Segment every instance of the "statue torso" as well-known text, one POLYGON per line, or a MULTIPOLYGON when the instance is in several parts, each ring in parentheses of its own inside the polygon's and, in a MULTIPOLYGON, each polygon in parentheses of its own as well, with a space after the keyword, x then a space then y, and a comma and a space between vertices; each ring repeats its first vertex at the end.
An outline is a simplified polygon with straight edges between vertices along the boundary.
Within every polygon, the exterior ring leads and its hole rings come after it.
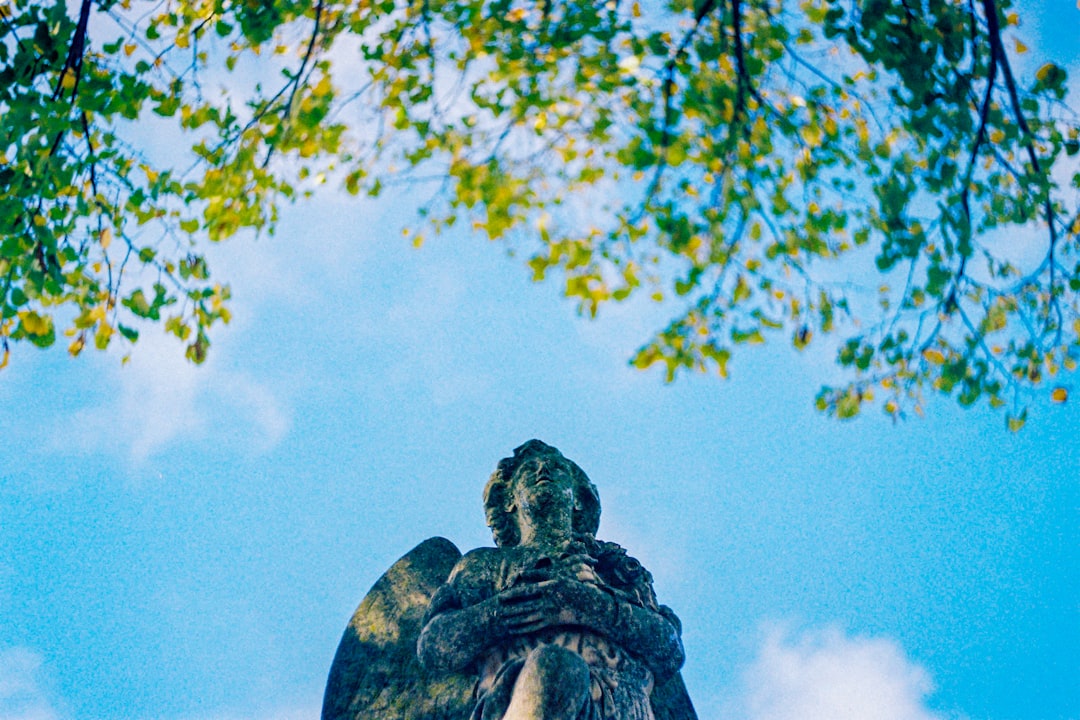
MULTIPOLYGON (((462 606, 474 605, 518 584, 532 582, 542 578, 573 577, 583 582, 592 582, 636 604, 654 603, 649 576, 637 562, 625 555, 617 545, 592 541, 591 546, 575 543, 563 548, 544 548, 529 546, 477 549, 466 554, 448 579, 462 606), (585 551, 602 549, 599 558, 585 551)), ((544 644, 555 644, 576 652, 589 666, 592 679, 592 719, 652 720, 649 698, 654 679, 648 668, 628 651, 595 632, 578 627, 558 627, 546 629, 489 647, 478 661, 478 696, 495 698, 501 693, 495 692, 501 683, 512 682, 515 668, 532 649, 544 644)))

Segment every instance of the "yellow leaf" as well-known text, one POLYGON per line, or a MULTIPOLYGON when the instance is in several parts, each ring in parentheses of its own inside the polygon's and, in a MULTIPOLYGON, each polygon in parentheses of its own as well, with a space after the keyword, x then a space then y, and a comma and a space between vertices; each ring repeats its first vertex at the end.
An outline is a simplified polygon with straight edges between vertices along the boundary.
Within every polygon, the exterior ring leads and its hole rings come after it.
POLYGON ((3 351, 3 355, 0 358, 0 370, 4 369, 7 365, 9 361, 10 351, 6 349, 3 351))
POLYGON ((869 130, 867 122, 861 118, 857 118, 855 122, 857 135, 860 142, 866 143, 869 142, 869 130))
POLYGON ((929 348, 923 351, 922 356, 929 362, 935 365, 942 365, 945 361, 945 357, 941 351, 933 348, 929 348))
POLYGON ((114 333, 113 327, 106 322, 102 321, 99 325, 95 334, 94 341, 97 348, 101 350, 106 349, 109 344, 111 337, 114 333))
POLYGON ((112 232, 111 228, 107 227, 100 232, 99 241, 102 249, 107 250, 112 241, 112 232))
POLYGON ((810 124, 802 127, 800 131, 801 136, 807 145, 814 147, 821 145, 823 138, 823 134, 821 128, 816 124, 810 124))
POLYGON ((42 227, 48 223, 45 217, 39 214, 35 214, 33 217, 33 222, 35 226, 42 227))
POLYGON ((40 316, 35 311, 24 310, 17 313, 23 327, 27 333, 37 336, 42 335, 46 335, 49 331, 50 323, 47 317, 40 316))
POLYGON ((629 55, 619 60, 618 66, 621 71, 628 74, 635 74, 640 68, 641 62, 641 58, 636 55, 629 55))
POLYGON ((1027 52, 1028 48, 1025 44, 1022 43, 1019 39, 1015 39, 1015 49, 1018 54, 1022 54, 1027 52))
POLYGON ((314 97, 321 97, 333 94, 333 86, 329 75, 323 75, 317 84, 312 88, 311 93, 314 97))
POLYGON ((131 56, 137 47, 135 43, 128 43, 123 45, 123 51, 126 56, 131 56))
POLYGON ((1018 13, 1014 12, 1010 12, 1006 17, 1006 24, 1012 26, 1017 26, 1020 22, 1018 13))
POLYGON ((1066 388, 1059 386, 1054 389, 1051 394, 1051 400, 1055 403, 1065 403, 1068 397, 1068 392, 1066 388))
POLYGON ((68 349, 69 354, 74 357, 79 355, 85 345, 85 338, 81 333, 70 345, 68 349))

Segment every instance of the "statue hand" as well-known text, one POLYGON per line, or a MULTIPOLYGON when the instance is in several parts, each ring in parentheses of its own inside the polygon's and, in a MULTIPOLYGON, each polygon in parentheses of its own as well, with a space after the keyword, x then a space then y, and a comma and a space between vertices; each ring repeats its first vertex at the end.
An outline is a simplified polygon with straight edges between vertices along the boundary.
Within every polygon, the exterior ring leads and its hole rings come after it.
POLYGON ((587 554, 581 553, 567 556, 559 561, 560 567, 569 575, 584 583, 592 583, 598 585, 602 583, 595 570, 596 559, 587 554))
POLYGON ((611 600, 601 591, 593 585, 565 578, 557 578, 514 587, 498 595, 497 614, 509 634, 518 635, 533 633, 548 627, 563 625, 580 625, 597 629, 602 625, 601 615, 606 603, 610 604, 611 600))
POLYGON ((589 582, 600 585, 601 581, 595 570, 596 559, 584 553, 577 553, 558 558, 553 561, 549 557, 542 560, 545 564, 526 569, 516 579, 515 583, 532 584, 561 577, 567 577, 574 578, 581 582, 589 582))

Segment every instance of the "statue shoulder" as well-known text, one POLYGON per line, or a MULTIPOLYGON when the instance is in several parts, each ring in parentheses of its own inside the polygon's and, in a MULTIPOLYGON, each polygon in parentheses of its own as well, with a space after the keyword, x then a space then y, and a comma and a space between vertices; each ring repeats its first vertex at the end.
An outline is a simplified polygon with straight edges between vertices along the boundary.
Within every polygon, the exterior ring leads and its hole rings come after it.
POLYGON ((453 583, 461 579, 470 577, 479 573, 483 574, 499 567, 505 559, 506 550, 496 547, 481 547, 466 552, 455 565, 449 576, 449 582, 453 583))
POLYGON ((503 573, 503 569, 508 558, 508 550, 496 547, 482 547, 468 551, 462 556, 454 566, 447 580, 447 584, 463 591, 482 589, 493 585, 503 573))
POLYGON ((457 563, 457 568, 470 563, 488 562, 495 558, 500 558, 506 554, 508 550, 506 548, 494 547, 479 547, 466 552, 457 563))

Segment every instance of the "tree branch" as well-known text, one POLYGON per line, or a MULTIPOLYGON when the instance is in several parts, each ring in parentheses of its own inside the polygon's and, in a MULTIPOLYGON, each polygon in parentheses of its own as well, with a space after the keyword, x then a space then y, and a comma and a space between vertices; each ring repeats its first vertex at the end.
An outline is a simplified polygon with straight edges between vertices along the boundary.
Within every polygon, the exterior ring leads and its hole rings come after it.
MULTIPOLYGON (((314 9, 314 25, 301 64, 293 78, 277 93, 267 106, 269 108, 277 98, 281 96, 287 88, 291 87, 288 99, 283 107, 282 118, 286 122, 290 114, 298 90, 303 81, 307 66, 314 54, 315 45, 320 32, 320 26, 324 5, 324 0, 318 0, 314 9)), ((263 168, 267 167, 275 150, 275 146, 270 146, 262 165, 263 168)), ((249 124, 248 128, 257 122, 258 118, 253 118, 249 124)))
POLYGON ((671 117, 673 113, 672 103, 674 99, 674 91, 676 87, 674 76, 678 62, 686 53, 689 46, 700 27, 705 17, 716 8, 716 0, 704 0, 696 10, 693 25, 686 33, 679 45, 669 58, 664 67, 663 94, 663 122, 658 163, 657 169, 648 196, 652 195, 659 183, 659 178, 666 166, 666 152, 670 144, 671 117))
POLYGON ((72 90, 72 102, 74 103, 81 75, 83 57, 88 28, 88 23, 91 4, 91 0, 81 0, 79 17, 64 65, 59 75, 52 99, 55 100, 62 96, 64 80, 68 71, 75 72, 72 90))
POLYGON ((1055 276, 1055 262, 1054 255, 1058 239, 1055 213, 1049 190, 1049 177, 1045 176, 1035 148, 1033 136, 1020 103, 1018 91, 1008 58, 1003 46, 997 12, 996 0, 981 0, 986 16, 992 55, 1001 66, 1013 114, 1022 133, 1022 143, 1026 150, 1033 170, 1043 186, 1039 188, 1042 197, 1043 211, 1049 228, 1050 238, 1048 254, 1050 276, 1049 305, 1056 307, 1057 301, 1054 294, 1055 276))

